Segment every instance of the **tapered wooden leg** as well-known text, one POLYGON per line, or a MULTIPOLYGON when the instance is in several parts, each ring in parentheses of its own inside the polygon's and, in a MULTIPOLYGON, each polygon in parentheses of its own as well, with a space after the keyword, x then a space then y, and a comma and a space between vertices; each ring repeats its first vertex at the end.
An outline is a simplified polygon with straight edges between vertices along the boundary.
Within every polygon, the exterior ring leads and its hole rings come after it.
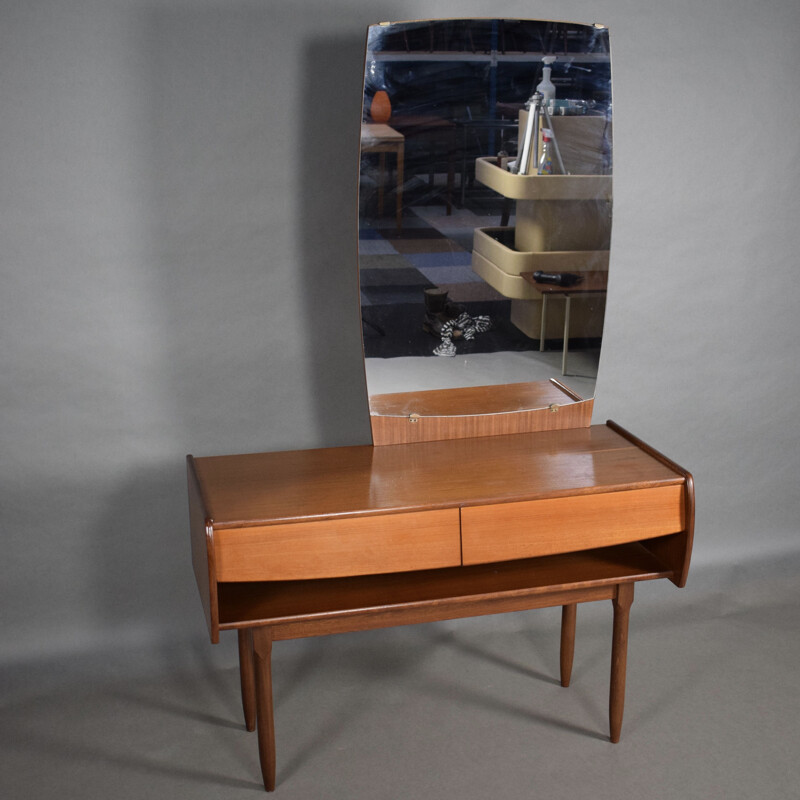
POLYGON ((256 697, 252 629, 238 629, 239 659, 242 700, 246 729, 253 732, 256 728, 256 697))
POLYGON ((402 230, 403 198, 404 172, 404 143, 400 143, 396 152, 397 162, 396 201, 396 207, 397 227, 398 231, 402 230))
POLYGON ((611 674, 609 713, 610 725, 610 740, 616 744, 620 739, 623 715, 626 677, 627 645, 630 608, 633 600, 634 588, 634 583, 618 584, 616 595, 612 602, 614 611, 611 674))
POLYGON ((259 755, 264 785, 267 791, 273 791, 275 787, 276 762, 272 688, 271 663, 272 635, 270 627, 258 627, 253 630, 253 645, 254 649, 257 719, 259 755))
POLYGON ((385 152, 380 152, 379 157, 379 171, 380 179, 378 193, 378 216, 381 217, 383 213, 384 201, 384 184, 385 180, 386 158, 385 152))
POLYGON ((570 684, 574 652, 577 604, 562 605, 562 613, 561 636, 560 659, 561 683, 562 687, 568 687, 570 684))

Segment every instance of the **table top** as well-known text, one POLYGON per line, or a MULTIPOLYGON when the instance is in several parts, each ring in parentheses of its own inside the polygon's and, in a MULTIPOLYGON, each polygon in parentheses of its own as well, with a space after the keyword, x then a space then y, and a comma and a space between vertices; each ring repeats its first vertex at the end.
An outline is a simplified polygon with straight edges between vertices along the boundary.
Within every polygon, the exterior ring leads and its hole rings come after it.
POLYGON ((369 445, 281 452, 189 458, 196 471, 206 511, 217 529, 245 527, 295 521, 394 513, 654 487, 684 482, 682 476, 606 425, 597 425, 586 428, 374 447, 369 445))
POLYGON ((403 142, 405 138, 402 134, 393 128, 386 124, 380 123, 362 123, 361 128, 361 138, 362 144, 369 144, 372 142, 403 142))

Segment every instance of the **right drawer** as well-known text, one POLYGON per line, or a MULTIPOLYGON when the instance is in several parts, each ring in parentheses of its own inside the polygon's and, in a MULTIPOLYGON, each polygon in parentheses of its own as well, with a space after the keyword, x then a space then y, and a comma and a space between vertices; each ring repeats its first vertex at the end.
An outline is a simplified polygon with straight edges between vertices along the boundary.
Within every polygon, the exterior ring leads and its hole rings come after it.
POLYGON ((678 484, 651 488, 461 508, 462 560, 463 565, 486 563, 570 552, 625 543, 679 532, 684 529, 684 500, 683 485, 678 484))

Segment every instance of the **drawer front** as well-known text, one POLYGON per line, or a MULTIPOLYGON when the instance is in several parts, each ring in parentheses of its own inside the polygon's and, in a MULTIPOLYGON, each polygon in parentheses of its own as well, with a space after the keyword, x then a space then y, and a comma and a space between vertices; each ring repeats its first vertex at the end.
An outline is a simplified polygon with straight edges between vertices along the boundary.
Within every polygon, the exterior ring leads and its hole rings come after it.
POLYGON ((408 571, 461 565, 459 514, 458 508, 410 513, 282 524, 215 531, 214 544, 217 581, 245 581, 311 579, 408 571))
POLYGON ((468 565, 562 553, 635 541, 681 531, 684 527, 683 485, 676 485, 627 491, 462 508, 462 538, 463 564, 468 565))

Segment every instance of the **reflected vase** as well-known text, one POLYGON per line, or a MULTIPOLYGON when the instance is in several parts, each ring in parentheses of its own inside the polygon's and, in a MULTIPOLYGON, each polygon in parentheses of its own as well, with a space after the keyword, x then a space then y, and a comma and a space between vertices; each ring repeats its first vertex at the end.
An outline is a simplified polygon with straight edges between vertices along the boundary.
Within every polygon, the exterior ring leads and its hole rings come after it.
POLYGON ((374 94, 370 108, 370 113, 372 120, 376 123, 384 124, 388 122, 392 114, 391 102, 387 92, 383 90, 379 90, 374 94))

